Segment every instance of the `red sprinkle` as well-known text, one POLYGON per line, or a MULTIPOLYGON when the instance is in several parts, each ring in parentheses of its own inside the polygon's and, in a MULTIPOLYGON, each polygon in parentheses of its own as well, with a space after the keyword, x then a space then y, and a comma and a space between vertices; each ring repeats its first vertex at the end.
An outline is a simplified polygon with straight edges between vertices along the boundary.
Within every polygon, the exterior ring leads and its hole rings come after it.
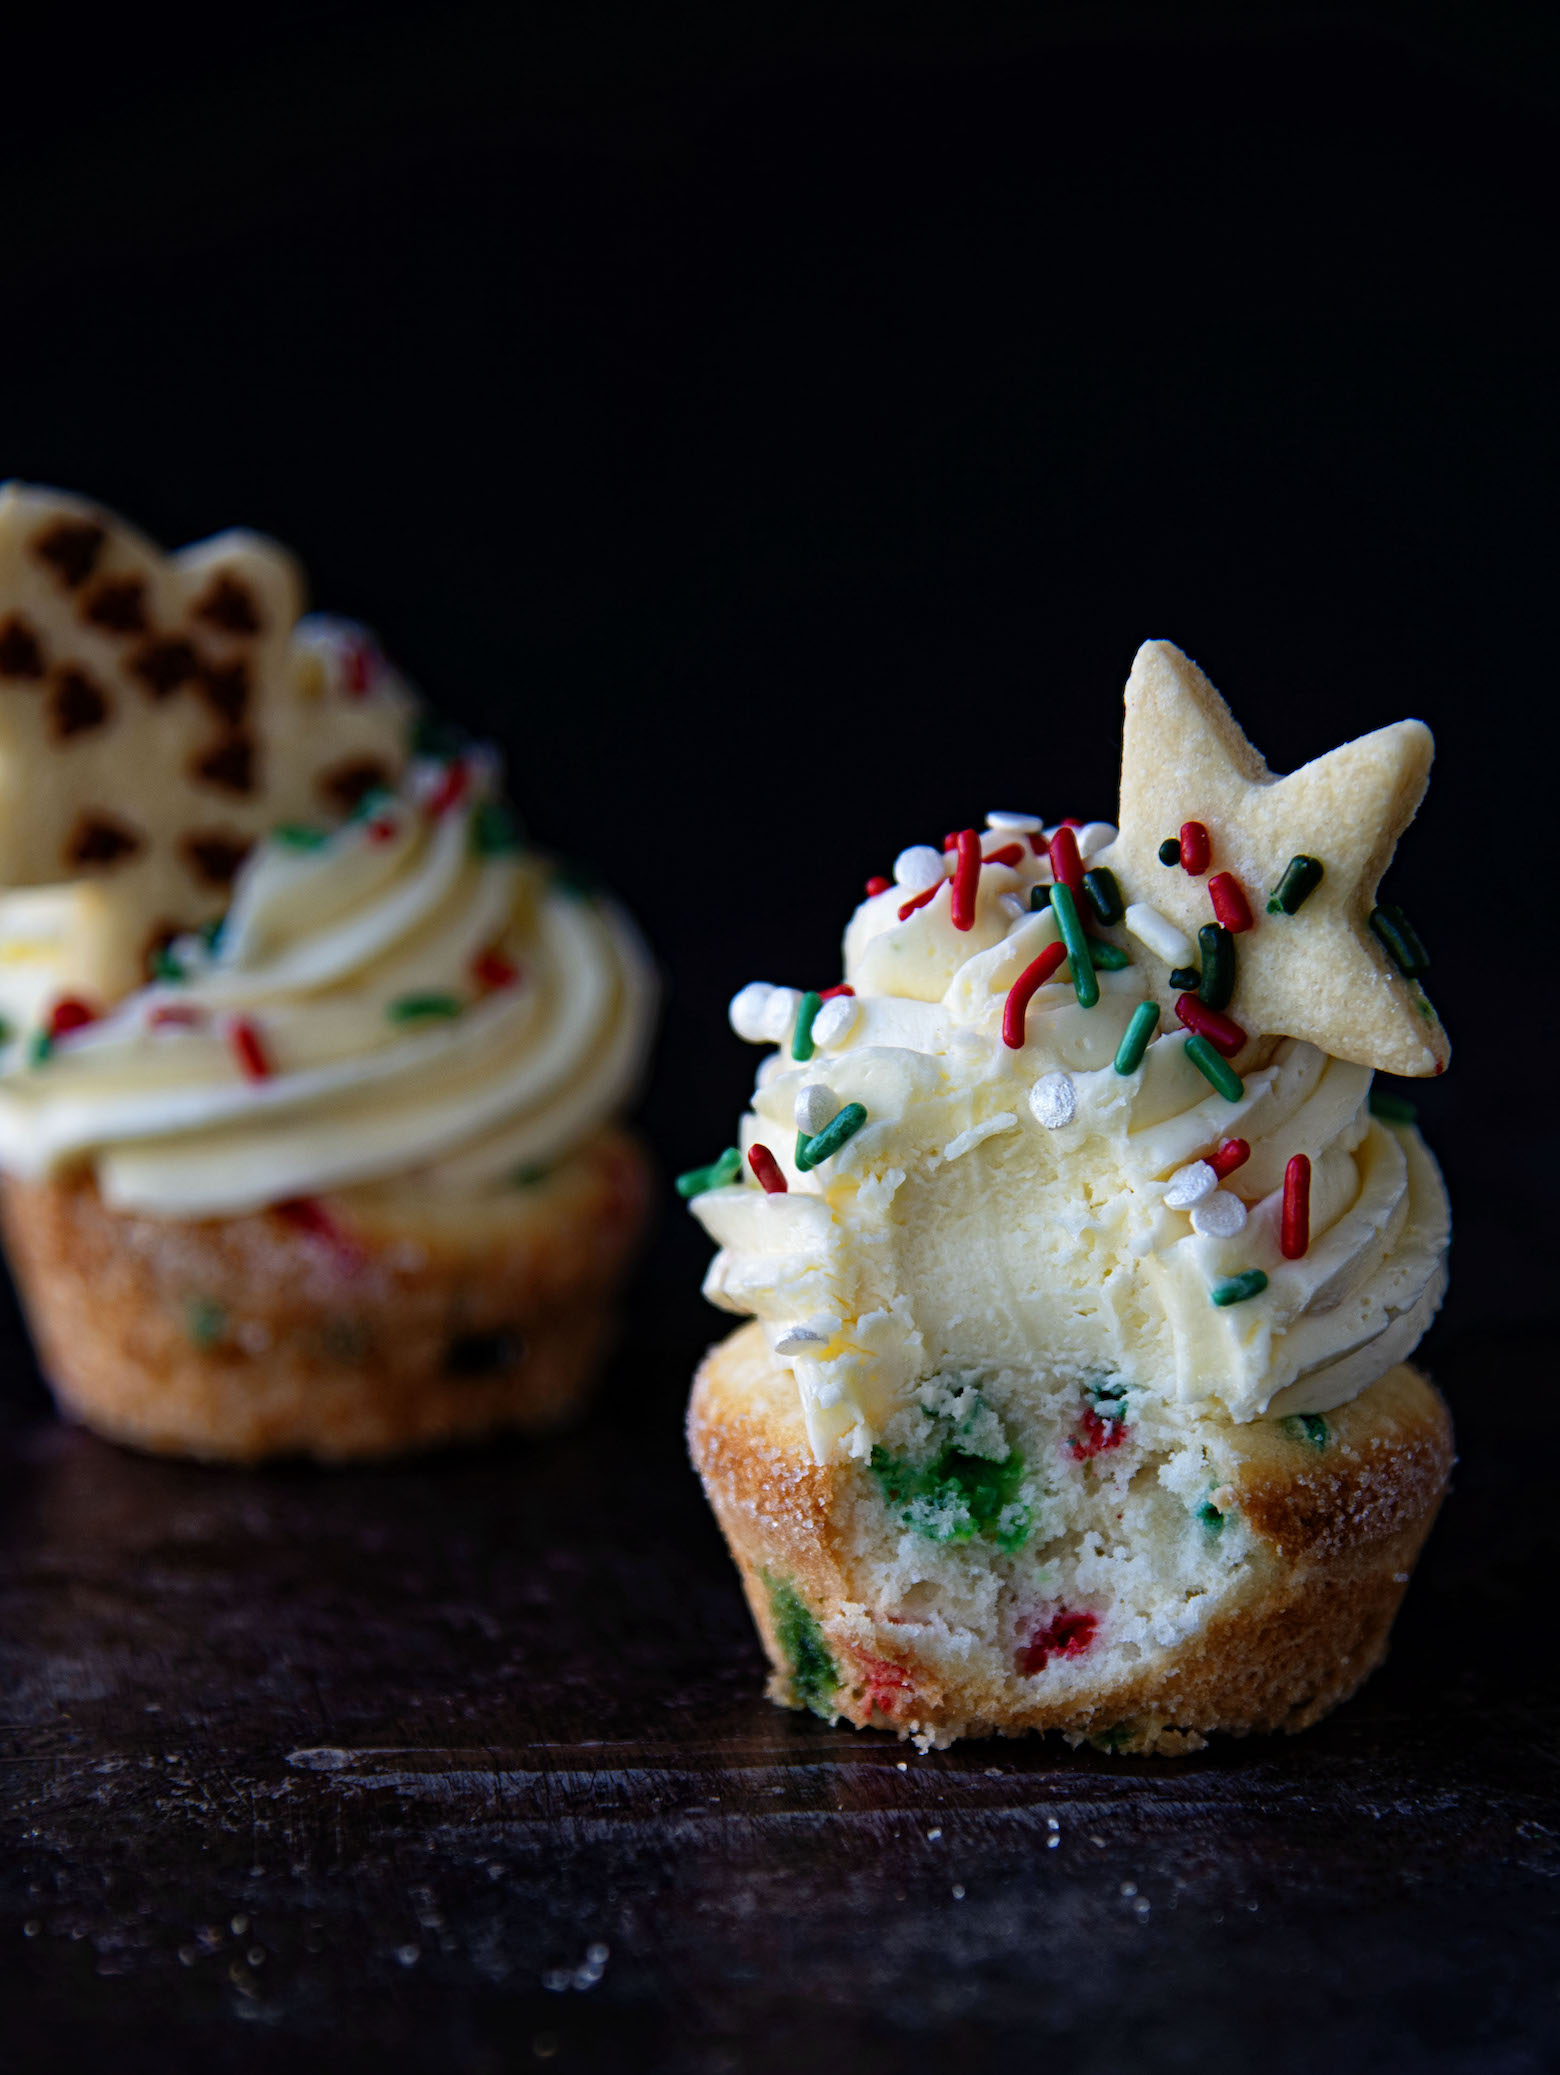
POLYGON ((1094 1641, 1099 1619, 1094 1613, 1085 1611, 1061 1611, 1034 1633, 1018 1655, 1018 1669, 1021 1676, 1032 1676, 1045 1669, 1052 1657, 1075 1658, 1085 1654, 1094 1641))
POLYGON ((888 878, 880 876, 872 876, 865 882, 865 892, 868 897, 875 897, 889 890, 893 882, 888 878))
POLYGON ((1180 860, 1184 869, 1192 876, 1199 876, 1207 871, 1211 858, 1211 844, 1207 828, 1198 821, 1190 821, 1182 825, 1180 832, 1180 860))
POLYGON ((1086 1460, 1119 1447, 1127 1436, 1127 1425, 1123 1420, 1103 1418, 1095 1407, 1086 1407, 1080 1418, 1077 1431, 1069 1443, 1070 1451, 1075 1459, 1086 1460))
POLYGON ((365 825, 365 833, 369 841, 382 844, 393 840, 398 833, 398 824, 392 818, 376 816, 365 825))
POLYGON ((982 859, 984 864, 997 864, 1015 867, 1021 862, 1024 854, 1021 845, 1015 841, 1002 846, 982 859))
POLYGON ((854 996, 854 990, 852 985, 842 982, 824 990, 819 990, 819 1001, 824 1002, 842 996, 854 996))
POLYGON ((952 879, 951 914, 954 928, 965 933, 974 926, 979 875, 982 861, 978 833, 972 828, 960 833, 956 841, 956 863, 952 879))
POLYGON ((189 1006, 168 1005, 157 1008, 149 1018, 150 1027, 157 1028, 171 1027, 190 1028, 200 1027, 205 1021, 205 1011, 189 1006))
POLYGON ((317 1198, 307 1197, 281 1201, 273 1206, 278 1216, 291 1225, 324 1241, 336 1252, 343 1267, 357 1267, 364 1264, 366 1257, 362 1249, 317 1198))
POLYGON ((913 1692, 913 1683, 902 1667, 858 1649, 855 1653, 870 1706, 886 1716, 892 1716, 905 1698, 913 1692))
POLYGON ((1180 1021, 1195 1034, 1203 1036, 1226 1058, 1233 1058, 1247 1042, 1247 1033, 1229 1017, 1206 1006, 1192 992, 1181 992, 1176 997, 1176 1012, 1180 1021))
POLYGON ((1054 880, 1067 886, 1073 897, 1081 926, 1093 910, 1085 906, 1082 865, 1072 824, 1064 822, 1055 831, 1050 842, 1049 854, 1054 880))
POLYGON ((78 998, 66 997, 56 1002, 51 1011, 48 1028, 50 1037, 56 1039, 98 1020, 96 1011, 78 998))
POLYGON ((1219 923, 1234 934, 1252 929, 1253 919, 1249 904, 1239 881, 1232 873, 1222 872, 1210 879, 1208 889, 1216 917, 1219 923))
POLYGON ((1232 1138, 1221 1143, 1217 1151, 1207 1156, 1207 1163, 1221 1180, 1242 1166, 1250 1157, 1249 1143, 1242 1138, 1232 1138))
POLYGON ((1048 846, 1042 831, 1029 832, 1028 839, 1032 853, 1038 858, 1047 854, 1048 846))
POLYGON ((1286 1166, 1283 1189, 1280 1244, 1283 1257, 1292 1260, 1302 1258, 1308 1250, 1310 1233, 1310 1198, 1311 1164, 1307 1156, 1298 1154, 1290 1158, 1286 1166))
POLYGON ((942 848, 945 854, 952 851, 956 848, 959 838, 958 832, 947 833, 943 839, 942 848))
POLYGON ((346 692, 352 697, 362 697, 370 690, 378 671, 378 657, 371 645, 360 639, 354 639, 347 644, 342 657, 343 686, 346 692))
POLYGON ((948 881, 938 880, 899 906, 898 917, 901 922, 932 900, 948 881))
POLYGON ((1021 1049, 1025 1041, 1025 1027, 1027 1008, 1034 994, 1057 970, 1067 957, 1065 944, 1057 942, 1048 946, 1024 970, 1009 990, 1003 1011, 1002 1028, 1003 1041, 1011 1049, 1021 1049))
POLYGON ((749 1150, 748 1163, 753 1174, 766 1192, 772 1194, 788 1192, 788 1185, 784 1175, 774 1157, 767 1147, 757 1144, 749 1150))
POLYGON ((229 1032, 230 1044, 242 1072, 248 1080, 259 1081, 271 1078, 273 1070, 255 1025, 246 1019, 238 1019, 231 1024, 229 1032))
POLYGON ((456 758, 447 765, 440 782, 427 802, 427 811, 431 817, 439 817, 459 804, 464 797, 469 783, 469 771, 464 759, 456 758))
POLYGON ((476 983, 487 990, 499 990, 515 985, 520 976, 520 967, 495 948, 489 948, 473 960, 470 969, 476 983))

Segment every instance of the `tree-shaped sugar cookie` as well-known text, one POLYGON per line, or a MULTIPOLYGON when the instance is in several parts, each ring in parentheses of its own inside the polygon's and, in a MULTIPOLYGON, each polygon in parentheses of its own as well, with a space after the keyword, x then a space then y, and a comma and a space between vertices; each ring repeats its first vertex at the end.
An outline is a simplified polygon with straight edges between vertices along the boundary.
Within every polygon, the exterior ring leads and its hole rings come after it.
POLYGON ((76 884, 70 980, 101 1007, 140 982, 159 943, 223 911, 233 877, 255 838, 279 822, 339 820, 367 789, 394 781, 406 758, 411 698, 359 635, 335 622, 300 620, 302 575, 286 551, 258 535, 232 531, 169 556, 115 517, 73 496, 14 483, 0 488, 0 888, 76 884))
POLYGON ((1231 1021, 1246 1038, 1280 1034, 1305 1039, 1340 1059, 1411 1077, 1439 1073, 1449 1059, 1449 1042, 1418 980, 1427 961, 1406 916, 1376 903, 1379 882, 1425 790, 1434 744, 1424 724, 1407 719, 1335 749, 1287 777, 1271 774, 1203 673, 1173 645, 1158 640, 1139 649, 1126 687, 1119 837, 1096 861, 1115 872, 1154 992, 1167 1010, 1183 1000, 1189 1021, 1201 1006, 1231 1021))

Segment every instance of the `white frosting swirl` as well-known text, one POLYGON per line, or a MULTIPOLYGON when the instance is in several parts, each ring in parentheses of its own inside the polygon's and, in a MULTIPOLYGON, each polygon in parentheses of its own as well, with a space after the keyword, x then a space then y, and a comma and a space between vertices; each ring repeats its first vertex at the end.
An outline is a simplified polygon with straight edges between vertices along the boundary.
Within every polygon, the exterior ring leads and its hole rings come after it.
POLYGON ((466 764, 466 792, 452 801, 443 766, 415 766, 402 790, 330 837, 279 831, 246 865, 215 949, 184 939, 172 950, 186 977, 141 988, 105 1018, 58 1038, 43 1058, 13 1057, 0 1081, 0 1167, 33 1178, 89 1161, 109 1205, 173 1217, 237 1215, 328 1188, 412 1176, 424 1188, 463 1195, 503 1186, 515 1172, 567 1154, 622 1105, 642 1069, 656 996, 652 968, 632 927, 612 903, 580 892, 542 860, 519 850, 496 817, 492 773, 479 756, 466 764))
MULTIPOLYGON (((1413 1349, 1441 1298, 1450 1218, 1439 1174, 1416 1131, 1369 1114, 1370 1073, 1291 1039, 1248 1049, 1240 1100, 1217 1093, 1186 1056, 1186 1031, 1160 1032, 1134 1073, 1115 1071, 1116 1048, 1146 987, 1142 964, 1101 972, 1098 1006, 1080 1007, 1066 966, 1031 998, 1022 1048, 1005 1045, 1000 1024, 1009 987, 1057 933, 1051 912, 1029 913, 1027 891, 1051 876, 1026 843, 1019 864, 984 867, 972 929, 954 930, 947 890, 901 921, 905 883, 864 902, 846 933, 846 969, 856 1008, 807 1062, 793 1061, 788 1042, 762 1063, 742 1150, 763 1143, 784 1170, 789 1193, 766 1194, 747 1181, 696 1196, 692 1207, 721 1247, 705 1284, 712 1302, 758 1316, 797 1379, 816 1455, 862 1455, 917 1382, 942 1369, 1117 1373, 1141 1387, 1245 1421, 1265 1413, 1320 1412, 1352 1398, 1413 1349), (804 1173, 796 1166, 796 1102, 803 1088, 824 1088, 831 1108, 859 1102, 868 1120, 830 1160, 804 1173), (1282 1257, 1279 1219, 1286 1163, 1299 1152, 1312 1160, 1309 1250, 1299 1260, 1282 1257), (1180 1172, 1234 1136, 1250 1143, 1250 1158, 1224 1179, 1180 1172), (1224 1307, 1211 1301, 1215 1287, 1254 1268, 1268 1277, 1261 1294, 1224 1307)), ((758 1037, 762 990, 744 991, 739 1018, 758 1037)))

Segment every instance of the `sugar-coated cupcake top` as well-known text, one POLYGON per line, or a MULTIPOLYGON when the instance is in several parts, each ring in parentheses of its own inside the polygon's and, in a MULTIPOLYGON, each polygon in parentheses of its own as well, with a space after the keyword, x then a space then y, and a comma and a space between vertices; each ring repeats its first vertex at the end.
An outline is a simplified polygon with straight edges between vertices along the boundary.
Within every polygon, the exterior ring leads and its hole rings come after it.
POLYGON ((679 1184, 720 1248, 705 1286, 714 1303, 764 1320, 776 1358, 794 1369, 815 1454, 862 1456, 917 1383, 938 1373, 1006 1370, 1119 1377, 1176 1401, 1210 1403, 1235 1419, 1326 1410, 1355 1396, 1415 1346, 1444 1292, 1448 1213, 1439 1174, 1400 1102, 1371 1095, 1373 1068, 1429 1074, 1445 1065, 1447 1042, 1419 983, 1425 954, 1405 916, 1374 901, 1378 879, 1425 786, 1431 743, 1416 721, 1378 732, 1282 780, 1269 776, 1205 678, 1167 643, 1141 650, 1128 685, 1121 828, 993 813, 985 828, 905 850, 850 920, 841 986, 812 994, 754 983, 732 1001, 738 1035, 778 1047, 763 1063, 740 1147, 679 1184))

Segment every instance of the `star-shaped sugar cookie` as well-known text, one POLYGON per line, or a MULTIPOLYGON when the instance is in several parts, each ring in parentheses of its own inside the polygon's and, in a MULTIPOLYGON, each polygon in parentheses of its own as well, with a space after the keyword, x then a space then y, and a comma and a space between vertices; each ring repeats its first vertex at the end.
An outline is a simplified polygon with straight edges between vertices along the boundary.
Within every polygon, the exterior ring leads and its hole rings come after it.
MULTIPOLYGON (((1261 1034, 1301 1037, 1338 1058, 1400 1075, 1423 1076, 1443 1070, 1450 1044, 1421 986, 1403 975, 1370 925, 1379 881, 1425 790, 1434 745, 1421 722, 1404 720, 1333 750, 1287 777, 1275 777, 1243 735, 1222 698, 1196 666, 1170 643, 1154 640, 1138 650, 1127 685, 1118 839, 1093 861, 1114 870, 1126 902, 1147 904, 1196 944, 1200 927, 1218 920, 1210 885, 1223 873, 1237 881, 1252 926, 1234 932, 1235 985, 1224 1012, 1254 1039, 1261 1034), (1296 856, 1318 860, 1322 875, 1293 913, 1269 912, 1269 902, 1296 856), (1206 828, 1211 855, 1201 873, 1161 861, 1160 850, 1190 822, 1206 828)), ((1139 942, 1132 947, 1163 1007, 1173 1015, 1178 992, 1169 985, 1170 965, 1139 942)))
POLYGON ((145 978, 147 956, 168 936, 197 926, 226 908, 232 878, 256 837, 281 821, 339 821, 368 787, 394 782, 406 759, 411 697, 361 636, 335 622, 302 621, 302 574, 287 552, 257 535, 231 532, 169 556, 108 512, 58 492, 12 483, 0 490, 0 888, 76 885, 70 980, 100 1008, 145 978))

